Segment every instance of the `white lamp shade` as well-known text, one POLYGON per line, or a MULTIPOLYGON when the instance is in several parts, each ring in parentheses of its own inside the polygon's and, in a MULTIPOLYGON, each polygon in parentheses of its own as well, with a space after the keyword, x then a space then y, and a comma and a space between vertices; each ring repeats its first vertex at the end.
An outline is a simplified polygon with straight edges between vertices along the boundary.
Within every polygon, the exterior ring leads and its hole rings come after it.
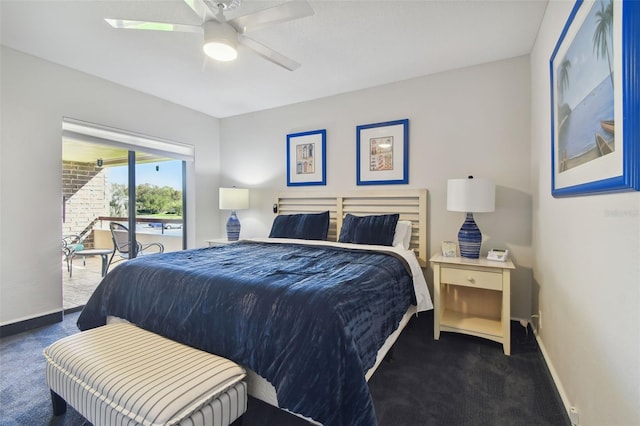
POLYGON ((447 191, 447 210, 452 211, 476 213, 485 212, 492 212, 495 208, 495 186, 494 182, 488 179, 478 178, 470 178, 466 179, 452 179, 448 180, 447 191))
POLYGON ((237 55, 237 34, 234 28, 225 23, 220 23, 213 20, 207 22, 203 25, 204 31, 204 36, 203 51, 210 57, 219 61, 230 61, 236 59, 237 55))
POLYGON ((222 210, 234 210, 249 209, 249 189, 243 188, 219 188, 219 208, 222 210))

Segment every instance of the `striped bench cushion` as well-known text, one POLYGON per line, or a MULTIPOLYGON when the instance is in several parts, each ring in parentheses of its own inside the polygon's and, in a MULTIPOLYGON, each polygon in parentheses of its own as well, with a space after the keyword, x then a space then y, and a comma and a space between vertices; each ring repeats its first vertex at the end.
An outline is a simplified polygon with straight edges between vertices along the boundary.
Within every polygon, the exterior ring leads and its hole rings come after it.
POLYGON ((244 369, 231 361, 175 342, 127 323, 117 323, 86 331, 61 339, 45 349, 44 354, 47 360, 46 379, 51 389, 59 395, 95 425, 137 424, 150 425, 175 425, 186 419, 185 425, 208 424, 228 424, 244 413, 246 409, 246 386, 242 380, 245 375, 244 369), (227 417, 219 422, 214 420, 216 415, 227 417), (207 422, 205 417, 211 417, 211 421, 207 422))

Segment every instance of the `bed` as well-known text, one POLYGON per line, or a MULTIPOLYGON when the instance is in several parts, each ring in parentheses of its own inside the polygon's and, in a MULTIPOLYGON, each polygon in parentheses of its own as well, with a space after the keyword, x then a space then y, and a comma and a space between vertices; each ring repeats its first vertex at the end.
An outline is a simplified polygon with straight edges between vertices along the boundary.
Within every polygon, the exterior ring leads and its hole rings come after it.
POLYGON ((127 321, 177 341, 230 359, 246 367, 249 373, 249 394, 317 424, 334 425, 376 425, 376 418, 367 382, 413 314, 433 308, 421 268, 426 265, 426 190, 398 190, 393 191, 361 191, 345 194, 289 193, 279 196, 271 238, 252 239, 222 246, 148 256, 127 262, 110 272, 95 291, 79 317, 78 326, 83 330, 103 325, 109 321, 127 321), (316 221, 321 217, 328 223, 320 236, 314 234, 314 239, 287 238, 293 220, 316 221), (378 244, 377 230, 385 228, 385 245, 378 244), (406 228, 402 237, 398 238, 401 221, 406 228), (377 231, 357 234, 364 229, 377 231))

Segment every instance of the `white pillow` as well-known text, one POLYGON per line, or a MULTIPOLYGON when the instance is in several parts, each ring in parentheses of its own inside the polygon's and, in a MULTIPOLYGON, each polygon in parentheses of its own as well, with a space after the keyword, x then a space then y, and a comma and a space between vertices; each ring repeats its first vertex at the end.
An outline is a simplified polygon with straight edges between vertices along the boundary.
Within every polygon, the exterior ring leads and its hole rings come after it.
POLYGON ((395 247, 401 247, 407 250, 409 249, 411 237, 412 229, 412 221, 398 221, 396 227, 393 241, 392 245, 395 247))

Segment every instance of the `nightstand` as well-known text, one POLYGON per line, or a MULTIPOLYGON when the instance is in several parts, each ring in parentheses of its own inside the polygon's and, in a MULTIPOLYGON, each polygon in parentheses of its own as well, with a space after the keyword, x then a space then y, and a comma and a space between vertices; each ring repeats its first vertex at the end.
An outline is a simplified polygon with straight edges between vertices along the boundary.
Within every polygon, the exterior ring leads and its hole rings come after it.
POLYGON ((209 247, 223 246, 224 245, 231 244, 236 242, 238 241, 230 241, 225 237, 221 238, 213 239, 208 239, 204 241, 208 243, 209 247))
POLYGON ((438 340, 442 331, 464 333, 502 343, 505 355, 510 355, 510 271, 515 268, 511 261, 504 262, 487 260, 486 258, 474 259, 436 255, 430 259, 434 272, 434 300, 435 304, 434 321, 434 339, 438 340))

